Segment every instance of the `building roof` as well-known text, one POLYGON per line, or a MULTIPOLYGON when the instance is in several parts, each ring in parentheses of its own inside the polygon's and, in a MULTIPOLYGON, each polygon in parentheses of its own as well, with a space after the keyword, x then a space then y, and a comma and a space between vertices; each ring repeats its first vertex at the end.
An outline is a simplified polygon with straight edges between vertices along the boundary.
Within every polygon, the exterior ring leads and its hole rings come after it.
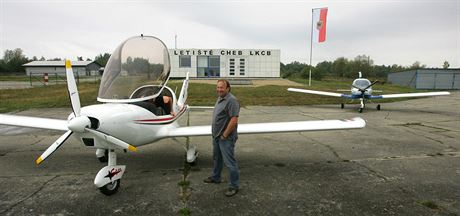
MULTIPOLYGON (((45 66, 52 67, 65 67, 65 61, 32 61, 21 66, 28 67, 47 67, 45 66)), ((92 61, 71 61, 71 65, 75 67, 85 67, 94 62, 94 63, 98 64, 96 62, 92 61)))

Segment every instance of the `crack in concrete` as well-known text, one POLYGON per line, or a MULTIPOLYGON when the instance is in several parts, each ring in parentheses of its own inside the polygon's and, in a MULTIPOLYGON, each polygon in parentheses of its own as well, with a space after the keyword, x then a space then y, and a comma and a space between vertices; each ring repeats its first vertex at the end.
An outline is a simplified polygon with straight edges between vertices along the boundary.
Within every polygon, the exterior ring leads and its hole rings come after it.
POLYGON ((301 132, 298 133, 303 137, 311 140, 312 141, 325 147, 330 151, 331 151, 334 156, 340 160, 344 161, 342 160, 345 160, 341 157, 340 156, 332 147, 324 143, 320 142, 319 141, 305 135, 301 132))
POLYGON ((5 213, 11 210, 18 205, 29 199, 38 193, 42 190, 43 190, 46 185, 50 182, 59 177, 59 175, 57 175, 48 180, 39 187, 38 190, 37 190, 33 192, 32 193, 21 200, 12 205, 8 208, 7 208, 1 212, 0 213, 1 214, 5 213))
POLYGON ((387 112, 384 118, 386 120, 388 120, 389 115, 390 117, 390 112, 387 112))
MULTIPOLYGON (((402 126, 407 129, 413 129, 411 130, 406 130, 408 132, 415 135, 424 137, 425 138, 431 140, 440 144, 447 147, 449 149, 454 149, 456 152, 458 149, 452 146, 446 144, 442 141, 425 135, 425 133, 422 133, 420 134, 416 132, 412 131, 413 130, 417 131, 421 131, 418 129, 402 125, 398 125, 398 126, 402 126)), ((428 132, 435 135, 438 135, 437 132, 428 132)), ((453 138, 449 136, 447 136, 445 137, 451 138, 453 138)), ((423 130, 422 132, 424 132, 423 130)), ((443 136, 445 136, 444 134, 443 136)))
POLYGON ((356 161, 351 161, 354 163, 364 168, 370 172, 372 176, 373 175, 376 176, 381 179, 385 182, 388 182, 389 180, 389 178, 378 172, 367 166, 356 161))

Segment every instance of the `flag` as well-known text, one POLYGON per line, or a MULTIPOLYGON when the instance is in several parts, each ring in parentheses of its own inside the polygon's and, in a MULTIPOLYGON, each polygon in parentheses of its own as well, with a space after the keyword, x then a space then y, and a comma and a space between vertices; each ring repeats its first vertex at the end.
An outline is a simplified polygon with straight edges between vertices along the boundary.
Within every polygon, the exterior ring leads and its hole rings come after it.
POLYGON ((326 20, 327 16, 328 8, 316 8, 318 9, 313 9, 313 16, 312 14, 313 20, 313 25, 312 27, 313 31, 312 36, 313 34, 313 41, 316 42, 320 43, 325 41, 326 39, 326 20))

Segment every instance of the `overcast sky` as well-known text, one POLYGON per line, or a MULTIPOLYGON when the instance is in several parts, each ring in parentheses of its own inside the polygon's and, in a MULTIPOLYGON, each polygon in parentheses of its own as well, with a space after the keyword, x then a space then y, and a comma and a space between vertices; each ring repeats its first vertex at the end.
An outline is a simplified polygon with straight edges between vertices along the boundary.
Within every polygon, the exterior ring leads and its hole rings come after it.
POLYGON ((0 50, 22 48, 28 57, 35 56, 49 58, 57 57, 76 59, 77 55, 93 59, 96 55, 106 52, 110 53, 124 40, 135 35, 152 35, 161 38, 169 48, 174 48, 174 35, 178 34, 178 48, 281 49, 281 61, 287 63, 295 60, 309 63, 310 40, 311 8, 328 7, 327 28, 327 38, 325 43, 313 45, 313 64, 326 60, 332 61, 339 57, 353 58, 358 55, 370 55, 376 65, 398 64, 406 66, 418 61, 430 67, 441 67, 446 59, 452 67, 460 68, 460 0, 404 1, 172 1, 40 1, 0 0, 0 50))

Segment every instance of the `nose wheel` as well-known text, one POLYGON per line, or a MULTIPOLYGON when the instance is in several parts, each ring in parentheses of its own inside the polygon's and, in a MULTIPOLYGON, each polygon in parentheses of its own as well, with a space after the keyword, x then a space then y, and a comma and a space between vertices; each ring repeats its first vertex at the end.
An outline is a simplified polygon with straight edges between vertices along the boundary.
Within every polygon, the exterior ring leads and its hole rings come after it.
POLYGON ((108 152, 108 165, 102 168, 97 174, 94 181, 95 186, 99 189, 102 194, 109 196, 115 194, 118 190, 120 186, 122 177, 127 167, 123 165, 117 165, 117 159, 115 151, 111 148, 108 152))
POLYGON ((120 179, 119 179, 115 181, 107 184, 102 187, 99 188, 100 192, 104 194, 105 195, 109 196, 115 194, 118 190, 120 186, 120 179))
POLYGON ((377 110, 381 110, 381 107, 379 103, 376 108, 377 110))

